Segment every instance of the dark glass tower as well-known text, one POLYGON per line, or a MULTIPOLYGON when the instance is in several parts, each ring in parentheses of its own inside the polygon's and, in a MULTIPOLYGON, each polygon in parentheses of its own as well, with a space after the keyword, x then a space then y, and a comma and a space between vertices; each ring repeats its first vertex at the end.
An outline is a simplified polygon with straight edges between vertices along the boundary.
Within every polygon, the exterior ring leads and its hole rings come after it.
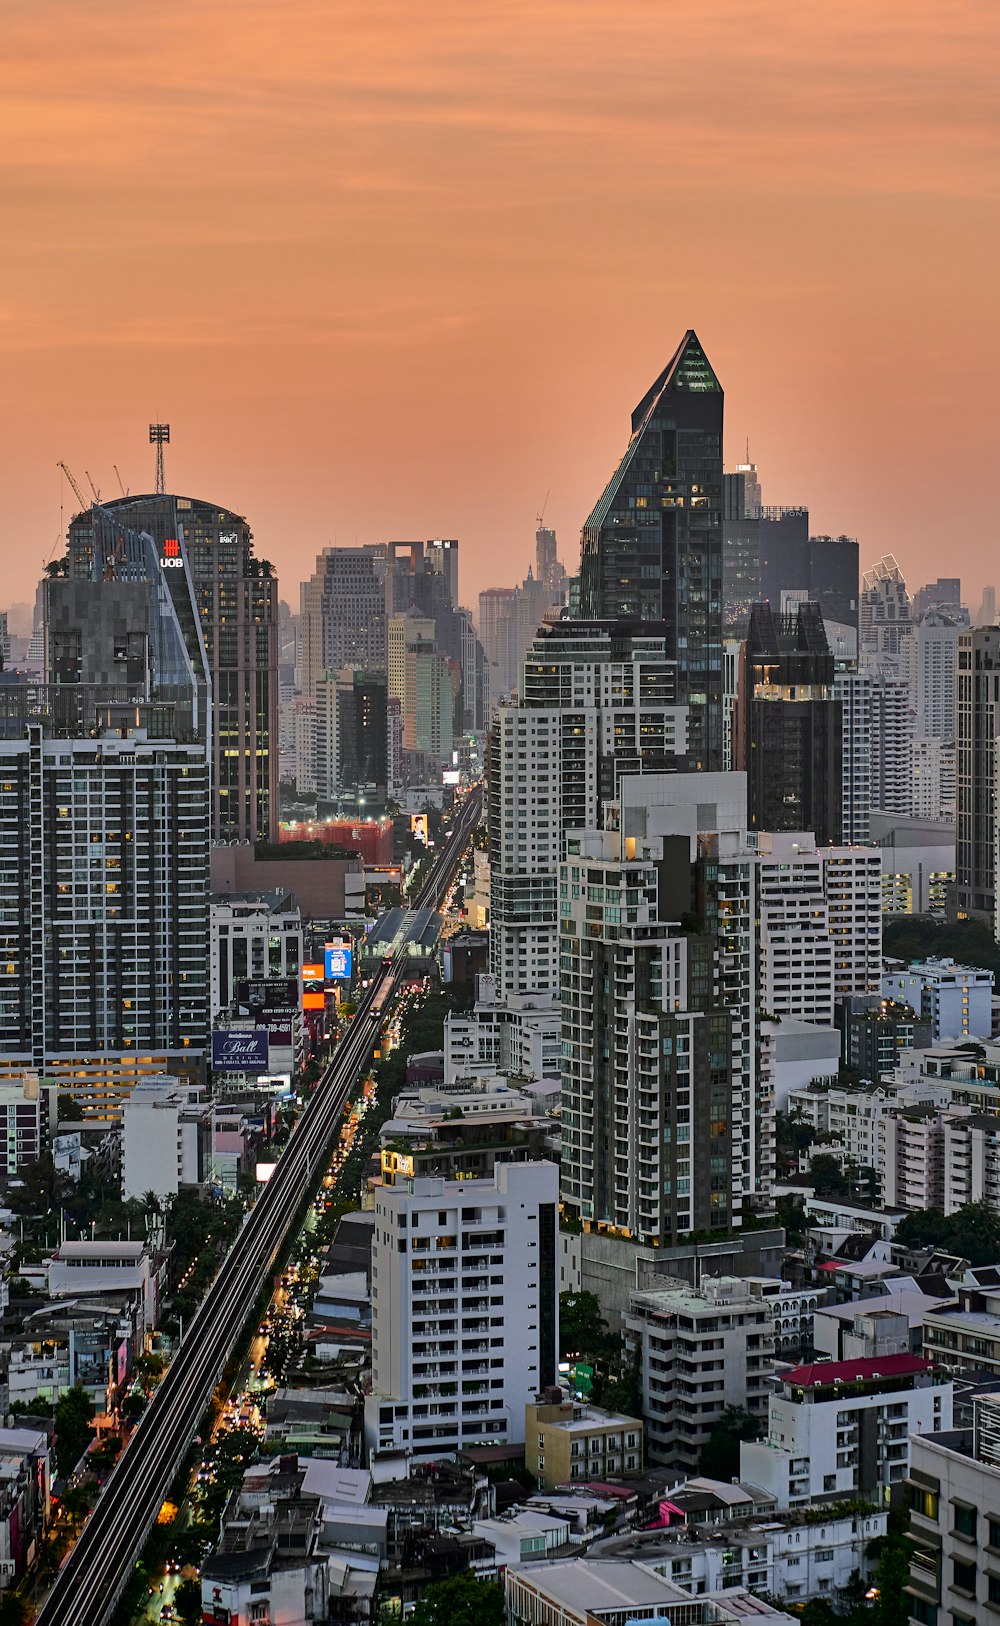
POLYGON ((269 562, 255 558, 252 531, 243 516, 206 502, 168 494, 153 494, 119 499, 76 516, 69 527, 69 575, 76 580, 99 580, 119 572, 113 533, 115 522, 145 537, 155 557, 154 571, 169 590, 189 648, 201 644, 207 656, 211 683, 212 715, 209 736, 212 746, 213 840, 264 840, 277 835, 278 647, 277 583, 269 562))
POLYGON ((669 657, 677 664, 677 702, 689 706, 688 757, 677 766, 711 771, 722 767, 722 590, 723 390, 694 332, 688 330, 677 352, 632 414, 632 435, 626 454, 582 530, 580 615, 586 620, 647 620, 666 624, 669 657))
POLYGON ((734 744, 736 767, 747 772, 749 826, 753 830, 815 832, 817 845, 841 841, 841 702, 834 695, 834 657, 829 648, 819 605, 805 601, 793 615, 775 615, 768 603, 753 606, 742 653, 734 744))

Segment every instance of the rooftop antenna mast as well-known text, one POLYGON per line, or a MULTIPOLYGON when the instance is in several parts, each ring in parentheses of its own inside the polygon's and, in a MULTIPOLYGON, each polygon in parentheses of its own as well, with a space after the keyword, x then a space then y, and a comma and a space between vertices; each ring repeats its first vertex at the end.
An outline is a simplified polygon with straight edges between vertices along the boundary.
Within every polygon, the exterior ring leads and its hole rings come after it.
POLYGON ((164 494, 165 490, 164 458, 163 445, 170 442, 170 425, 165 423, 149 424, 149 441, 156 446, 156 465, 155 488, 156 494, 164 494))

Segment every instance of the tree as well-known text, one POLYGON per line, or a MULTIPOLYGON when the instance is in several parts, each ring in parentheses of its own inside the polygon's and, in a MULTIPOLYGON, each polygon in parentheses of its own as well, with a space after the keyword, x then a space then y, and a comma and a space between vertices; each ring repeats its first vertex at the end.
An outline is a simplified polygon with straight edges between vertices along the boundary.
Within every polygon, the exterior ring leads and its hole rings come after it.
POLYGON ((596 1296, 589 1291, 573 1292, 568 1291, 560 1293, 560 1355, 563 1360, 577 1357, 590 1357, 595 1360, 608 1354, 612 1344, 607 1324, 596 1296))
POLYGON ((187 1626, 200 1626, 202 1615, 201 1587, 198 1581, 188 1578, 181 1581, 176 1590, 174 1597, 174 1605, 180 1620, 187 1626))
POLYGON ((469 1573, 455 1575, 446 1581, 429 1585, 410 1617, 411 1626, 505 1626, 504 1589, 500 1583, 479 1580, 469 1573))
POLYGON ((57 1114, 60 1122, 77 1122, 85 1120, 85 1115, 78 1101, 69 1092, 59 1092, 57 1096, 57 1114))
POLYGON ((849 1188, 849 1184, 838 1159, 832 1155, 822 1153, 813 1157, 810 1161, 808 1177, 809 1183, 813 1186, 817 1196, 829 1195, 836 1196, 847 1195, 849 1188))
POLYGON ((762 1431, 760 1420, 741 1407, 728 1406, 714 1427, 700 1454, 699 1471, 706 1476, 727 1482, 739 1476, 740 1464, 740 1442, 759 1439, 762 1431))
POLYGON ((10 1193, 11 1206, 18 1212, 27 1215, 46 1215, 57 1213, 73 1192, 73 1183, 68 1177, 57 1171, 51 1153, 44 1153, 19 1172, 20 1186, 12 1189, 10 1193))
POLYGON ((937 1247, 965 1258, 975 1267, 1000 1261, 1000 1214, 983 1199, 963 1206, 947 1217, 938 1208, 912 1212, 904 1216, 895 1233, 895 1240, 912 1248, 937 1247))
POLYGON ((55 1442, 57 1470, 61 1477, 68 1478, 84 1453, 94 1435, 93 1423, 94 1407, 92 1400, 82 1387, 76 1386, 61 1396, 55 1408, 55 1442))

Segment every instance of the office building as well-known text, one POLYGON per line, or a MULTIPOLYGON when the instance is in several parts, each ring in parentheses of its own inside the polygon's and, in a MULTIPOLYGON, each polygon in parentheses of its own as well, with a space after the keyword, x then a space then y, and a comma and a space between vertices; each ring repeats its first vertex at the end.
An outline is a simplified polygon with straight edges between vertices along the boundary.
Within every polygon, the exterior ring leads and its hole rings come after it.
POLYGON ((686 767, 703 771, 722 767, 722 476, 723 390, 695 334, 688 330, 674 356, 632 413, 630 442, 622 460, 583 528, 580 598, 581 617, 591 620, 662 623, 666 658, 677 664, 676 702, 689 708, 686 767))
POLYGON ((694 1472, 715 1424, 730 1405, 765 1419, 774 1367, 775 1315, 769 1301, 755 1293, 742 1278, 724 1276, 707 1279, 700 1290, 678 1281, 632 1295, 624 1321, 625 1345, 638 1360, 648 1459, 684 1473, 694 1472), (675 1373, 683 1372, 683 1381, 678 1382, 675 1373))
POLYGON ((752 605, 762 601, 762 584, 760 528, 761 492, 756 466, 748 462, 723 475, 723 588, 724 620, 726 631, 740 637, 744 635, 752 605))
POLYGON ((559 595, 560 603, 565 590, 566 578, 565 568, 558 559, 556 531, 544 526, 540 515, 536 532, 535 579, 547 590, 559 595))
POLYGON ((316 700, 298 702, 301 708, 299 728, 306 757, 304 779, 297 784, 301 794, 309 787, 322 801, 341 802, 367 798, 371 805, 385 800, 388 786, 388 726, 387 681, 384 673, 355 670, 324 673, 315 686, 316 700))
POLYGON ((994 923, 997 828, 996 774, 997 770, 996 736, 1000 730, 1000 626, 985 626, 959 632, 956 701, 957 782, 956 906, 959 914, 994 923))
POLYGON ((824 619, 857 630, 859 615, 859 552, 857 540, 849 537, 809 536, 809 511, 805 507, 762 505, 759 510, 758 531, 759 560, 759 591, 756 601, 770 603, 776 613, 782 608, 782 595, 792 593, 819 604, 824 619))
POLYGON ((952 1426, 953 1385, 929 1360, 904 1352, 870 1355, 842 1362, 826 1361, 785 1370, 777 1380, 767 1408, 767 1433, 762 1440, 740 1444, 740 1480, 773 1496, 781 1509, 801 1507, 825 1498, 864 1498, 877 1504, 888 1501, 907 1479, 911 1436, 952 1426))
POLYGON ((387 557, 384 543, 350 548, 328 547, 319 555, 315 571, 309 581, 302 584, 299 661, 299 686, 306 699, 315 699, 317 686, 327 671, 357 667, 377 671, 386 669, 386 583, 387 557))
POLYGON ((950 1428, 946 1422, 912 1440, 908 1484, 910 1567, 906 1592, 910 1621, 916 1626, 976 1626, 1000 1611, 1000 1567, 995 1556, 1000 1542, 1000 1394, 987 1392, 972 1397, 972 1428, 950 1428))
POLYGON ((675 700, 675 666, 667 656, 664 629, 635 623, 612 624, 562 620, 543 625, 526 659, 520 704, 497 707, 488 747, 491 896, 491 965, 499 995, 553 992, 558 989, 556 878, 566 830, 599 828, 603 804, 616 793, 616 774, 623 772, 663 773, 682 764, 687 754, 686 709, 675 700))
POLYGON ((775 615, 767 604, 753 605, 742 654, 734 728, 734 765, 747 773, 749 828, 756 831, 812 830, 820 844, 841 840, 841 708, 834 691, 834 659, 828 645, 819 606, 802 602, 794 615, 775 615))
MULTIPOLYGON (((915 620, 921 619, 930 612, 942 611, 946 613, 962 610, 961 578, 939 578, 926 585, 913 594, 913 615, 915 620)), ((968 624, 967 611, 964 624, 968 624)))
POLYGON ((554 1163, 497 1164, 490 1180, 420 1179, 376 1191, 372 1273, 372 1392, 365 1400, 365 1441, 373 1451, 406 1449, 416 1458, 441 1458, 472 1444, 510 1444, 524 1441, 525 1409, 538 1392, 555 1383, 558 1357, 558 1290, 556 1267, 558 1216, 558 1171, 554 1163))
POLYGON ((891 815, 875 815, 871 825, 871 840, 881 854, 883 877, 883 914, 931 914, 941 919, 945 917, 949 892, 955 883, 955 826, 953 821, 917 818, 901 819, 891 815))
POLYGON ((299 985, 303 960, 302 914, 290 892, 278 890, 212 897, 210 908, 211 958, 210 965, 210 1004, 213 1017, 226 1010, 239 998, 239 984, 245 981, 292 980, 299 985))
POLYGON ((68 530, 69 574, 74 581, 110 585, 110 578, 131 573, 124 559, 123 529, 151 538, 159 572, 168 588, 193 662, 199 663, 203 644, 211 696, 211 729, 203 735, 211 746, 212 840, 267 840, 276 837, 278 817, 278 627, 277 584, 270 561, 256 558, 251 527, 241 515, 201 500, 161 494, 119 499, 75 517, 68 530))

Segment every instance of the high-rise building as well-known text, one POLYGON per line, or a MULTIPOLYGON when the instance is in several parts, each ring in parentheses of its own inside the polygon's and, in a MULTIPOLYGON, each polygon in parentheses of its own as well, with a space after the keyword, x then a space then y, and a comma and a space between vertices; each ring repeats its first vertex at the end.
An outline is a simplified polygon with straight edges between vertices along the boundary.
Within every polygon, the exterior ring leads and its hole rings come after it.
POLYGON ((189 646, 197 642, 188 626, 191 605, 207 655, 211 695, 212 833, 214 840, 255 840, 276 837, 278 817, 278 705, 277 584, 270 561, 255 557, 253 534, 245 518, 220 506, 185 497, 162 494, 123 498, 78 515, 68 528, 69 575, 79 581, 96 581, 120 572, 118 526, 150 537, 189 646))
POLYGON ((299 682, 304 697, 315 698, 316 686, 327 671, 357 667, 367 670, 386 670, 386 583, 387 555, 384 543, 350 548, 328 547, 319 555, 313 577, 301 587, 299 682))
POLYGON ((859 667, 863 670, 870 666, 882 668, 893 666, 898 670, 901 642, 909 633, 912 620, 912 605, 900 567, 892 555, 885 555, 865 573, 862 584, 860 619, 859 667))
POLYGON ((488 667, 483 647, 477 635, 472 610, 463 606, 458 612, 462 622, 462 644, 461 665, 462 687, 462 727, 465 732, 482 732, 488 727, 490 699, 488 667))
POLYGON ((558 1357, 558 1171, 554 1163, 496 1163, 491 1179, 418 1178, 380 1187, 376 1198, 372 1269, 372 1390, 365 1403, 365 1439, 371 1450, 406 1450, 416 1458, 442 1458, 474 1443, 507 1444, 524 1442, 525 1406, 556 1381, 558 1357))
POLYGON ((357 669, 343 672, 328 672, 317 685, 315 702, 299 702, 303 709, 303 731, 313 750, 311 787, 322 800, 338 800, 367 790, 373 802, 386 798, 388 782, 387 681, 383 672, 369 673, 357 669))
POLYGON ((95 578, 53 579, 46 583, 47 684, 0 687, 0 1020, 0 1070, 33 1067, 101 1112, 115 1112, 126 1089, 144 1072, 199 1074, 209 1027, 208 862, 210 831, 209 674, 186 557, 174 577, 162 568, 161 544, 95 509, 92 531, 95 578))
POLYGON ((566 571, 558 558, 556 533, 553 529, 545 528, 539 520, 536 536, 536 555, 535 578, 545 589, 561 596, 564 590, 566 581, 566 571))
POLYGON ((983 595, 979 610, 977 614, 975 626, 990 626, 996 624, 996 590, 994 586, 988 585, 983 588, 983 595))
POLYGON ((996 740, 1000 727, 1000 627, 988 626, 959 632, 956 702, 957 727, 956 734, 957 760, 956 797, 957 804, 956 901, 958 912, 993 923, 996 867, 996 740))
POLYGON ((960 578, 939 578, 935 582, 927 584, 913 595, 912 613, 915 620, 921 619, 931 611, 938 611, 948 615, 966 625, 969 624, 968 612, 962 606, 960 578))
POLYGON ((938 609, 930 609, 911 625, 911 629, 900 645, 900 674, 907 682, 916 738, 935 737, 947 741, 954 741, 958 642, 960 625, 955 618, 938 609))
POLYGON ((557 875, 566 830, 599 828, 602 803, 616 794, 616 776, 622 772, 666 772, 684 762, 686 747, 686 711, 675 699, 675 665, 667 658, 665 629, 656 625, 558 620, 542 627, 525 663, 520 704, 496 708, 489 746, 489 813, 491 873, 491 967, 501 994, 553 991, 558 988, 557 875))
POLYGON ((841 839, 841 709, 834 690, 834 663, 818 604, 801 603, 793 616, 774 615, 769 605, 753 605, 742 657, 734 736, 734 765, 748 774, 749 828, 761 830, 813 830, 821 843, 841 839))
POLYGON ((723 475, 723 595, 725 628, 741 635, 745 632, 751 606, 762 600, 761 535, 761 490, 756 467, 748 462, 723 475))
POLYGON ((676 700, 689 709, 687 767, 703 771, 722 767, 722 469, 723 390, 695 334, 688 330, 673 357, 632 414, 632 434, 626 453, 583 528, 579 606, 585 620, 661 622, 667 659, 677 663, 676 700))

